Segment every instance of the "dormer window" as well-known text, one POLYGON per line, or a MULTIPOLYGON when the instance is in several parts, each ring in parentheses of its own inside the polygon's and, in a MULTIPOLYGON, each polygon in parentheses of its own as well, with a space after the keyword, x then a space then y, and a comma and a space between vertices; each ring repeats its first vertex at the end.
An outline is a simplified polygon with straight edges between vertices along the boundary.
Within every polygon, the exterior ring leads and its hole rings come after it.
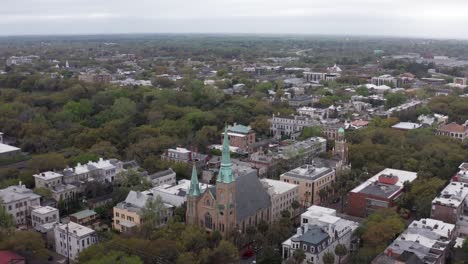
POLYGON ((305 243, 303 246, 303 250, 306 251, 307 251, 307 245, 305 243))

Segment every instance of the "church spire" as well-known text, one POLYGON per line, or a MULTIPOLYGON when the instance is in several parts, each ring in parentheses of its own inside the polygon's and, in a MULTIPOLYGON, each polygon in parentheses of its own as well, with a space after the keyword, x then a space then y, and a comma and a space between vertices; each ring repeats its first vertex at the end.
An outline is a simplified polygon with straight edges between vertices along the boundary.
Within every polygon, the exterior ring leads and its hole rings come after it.
POLYGON ((197 173, 195 163, 193 166, 191 180, 189 191, 189 196, 198 196, 201 194, 199 185, 197 173))
POLYGON ((223 142, 222 153, 221 165, 217 179, 217 182, 228 183, 230 183, 234 181, 234 179, 232 171, 232 165, 230 157, 230 152, 228 136, 228 131, 227 126, 225 129, 223 142))

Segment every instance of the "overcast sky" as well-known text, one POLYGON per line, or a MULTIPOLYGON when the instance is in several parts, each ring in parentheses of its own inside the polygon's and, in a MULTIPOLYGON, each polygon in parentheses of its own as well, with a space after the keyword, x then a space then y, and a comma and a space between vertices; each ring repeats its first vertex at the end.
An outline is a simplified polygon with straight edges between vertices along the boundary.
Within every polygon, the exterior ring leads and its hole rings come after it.
POLYGON ((0 35, 47 34, 151 33, 284 33, 348 35, 378 35, 444 38, 468 38, 468 0, 0 0, 0 35))

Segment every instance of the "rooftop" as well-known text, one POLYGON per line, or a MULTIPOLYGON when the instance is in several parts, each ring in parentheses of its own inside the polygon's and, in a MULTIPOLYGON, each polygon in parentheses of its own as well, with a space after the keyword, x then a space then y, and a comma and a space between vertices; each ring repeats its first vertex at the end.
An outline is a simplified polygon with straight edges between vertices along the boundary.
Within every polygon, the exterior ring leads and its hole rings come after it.
POLYGON ((228 128, 228 132, 231 132, 239 134, 247 134, 253 129, 249 126, 245 126, 240 124, 236 124, 236 122, 233 126, 229 126, 228 128))
POLYGON ((42 214, 46 214, 56 211, 58 211, 58 209, 50 206, 44 206, 33 210, 32 212, 37 214, 44 215, 42 214))
POLYGON ((453 122, 448 124, 442 125, 437 129, 441 131, 452 132, 463 133, 467 129, 465 126, 457 124, 458 123, 453 122))
POLYGON ((29 199, 30 200, 34 199, 38 199, 42 196, 36 194, 31 190, 25 187, 25 185, 21 185, 21 182, 20 185, 10 186, 4 189, 0 189, 0 197, 5 204, 25 199, 29 199))
POLYGON ((326 167, 316 167, 313 165, 302 165, 302 166, 287 172, 283 174, 282 175, 290 177, 299 178, 310 180, 316 180, 328 174, 333 172, 333 169, 326 167))
POLYGON ((405 130, 409 130, 416 129, 421 127, 421 124, 409 122, 401 122, 392 126, 392 128, 400 129, 405 130))
POLYGON ((49 180, 59 178, 63 176, 62 174, 51 171, 47 171, 37 174, 33 175, 34 177, 46 180, 49 180))
POLYGON ((60 224, 56 227, 59 229, 66 233, 67 225, 68 227, 69 234, 74 234, 79 237, 81 237, 95 233, 96 232, 92 229, 79 224, 72 222, 67 223, 69 224, 60 224))
POLYGON ((459 207, 464 200, 468 197, 468 183, 458 182, 451 182, 440 192, 439 196, 435 198, 432 202, 434 204, 440 204, 453 207, 459 207))
MULTIPOLYGON (((381 190, 388 196, 386 197, 391 197, 394 193, 403 188, 404 182, 410 182, 414 181, 417 177, 417 173, 408 171, 386 168, 363 183, 349 192, 358 193, 362 192, 367 193, 372 190, 372 188, 365 190, 368 186, 375 185, 381 175, 395 176, 398 177, 396 183, 392 185, 397 187, 396 189, 389 187, 387 188, 392 189, 395 191, 393 193, 389 193, 385 190, 381 190)), ((387 186, 393 186, 388 184, 387 186)))
POLYGON ((0 143, 0 153, 6 153, 20 150, 19 148, 12 146, 6 144, 0 143))
POLYGON ((298 187, 298 185, 293 184, 277 180, 268 179, 265 178, 260 180, 269 187, 269 191, 271 187, 271 189, 274 194, 281 194, 289 191, 293 189, 298 187))
POLYGON ((96 215, 96 212, 93 210, 86 209, 70 215, 70 216, 75 218, 79 220, 80 219, 86 218, 91 216, 96 215))

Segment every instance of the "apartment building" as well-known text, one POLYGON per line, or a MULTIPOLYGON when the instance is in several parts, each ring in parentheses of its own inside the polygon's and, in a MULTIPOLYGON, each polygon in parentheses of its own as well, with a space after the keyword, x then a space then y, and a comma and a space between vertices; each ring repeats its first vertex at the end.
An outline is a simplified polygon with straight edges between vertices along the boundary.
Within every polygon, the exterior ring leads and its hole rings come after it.
POLYGON ((271 203, 271 211, 270 209, 271 216, 270 218, 272 222, 278 221, 281 217, 281 212, 285 210, 289 211, 291 214, 291 216, 294 216, 294 210, 292 206, 293 201, 299 201, 299 189, 298 185, 293 184, 282 181, 274 180, 265 178, 260 180, 267 191, 270 197, 271 203))
POLYGON ((408 171, 386 168, 349 192, 348 194, 346 210, 348 214, 359 217, 365 217, 380 209, 394 207, 396 204, 396 200, 401 196, 405 182, 413 182, 417 177, 417 173, 408 171))
POLYGON ((57 224, 54 229, 55 240, 55 244, 56 252, 61 255, 67 257, 69 256, 71 260, 76 260, 80 253, 87 248, 92 245, 98 242, 97 234, 94 230, 89 228, 73 222, 69 222, 68 224, 57 224))
POLYGON ((333 81, 340 77, 341 75, 340 73, 336 72, 325 73, 323 72, 303 72, 303 75, 307 82, 315 83, 319 83, 322 81, 333 81))
POLYGON ((378 77, 372 77, 371 80, 371 84, 379 86, 386 85, 394 87, 401 87, 402 85, 403 84, 401 79, 394 77, 390 75, 386 74, 378 77))
POLYGON ((86 209, 73 214, 69 215, 70 221, 77 223, 81 225, 89 225, 95 222, 99 218, 97 213, 94 210, 86 209))
POLYGON ((454 238, 454 233, 455 225, 433 219, 428 218, 413 221, 404 232, 387 247, 384 252, 375 258, 372 262, 372 264, 378 264, 387 263, 391 264, 410 263, 440 264, 444 264, 447 256, 452 245, 452 241, 454 238))
POLYGON ((59 217, 59 210, 56 208, 48 206, 37 206, 36 208, 31 211, 31 218, 32 226, 36 231, 40 231, 41 229, 41 225, 52 223, 58 223, 60 218, 59 217))
POLYGON ((9 215, 12 215, 17 226, 20 225, 28 225, 30 221, 29 219, 32 207, 36 206, 40 206, 40 196, 36 194, 31 190, 27 188, 19 182, 19 185, 14 186, 10 186, 4 189, 0 189, 0 200, 1 204, 9 215))
POLYGON ((151 174, 145 177, 151 182, 153 187, 155 187, 163 185, 175 185, 176 183, 176 174, 170 167, 169 169, 152 174, 151 174))
POLYGON ((280 139, 283 137, 287 137, 293 139, 295 139, 299 137, 304 127, 308 127, 317 126, 321 123, 317 121, 310 117, 304 116, 299 116, 295 115, 285 116, 278 115, 278 116, 273 115, 273 116, 270 120, 271 125, 270 128, 271 133, 276 137, 274 138, 280 139))
POLYGON ((460 125, 454 122, 447 124, 443 124, 437 128, 436 133, 436 135, 446 136, 463 141, 467 138, 468 138, 468 121, 464 123, 466 124, 460 125))
MULTIPOLYGON (((295 250, 302 249, 306 256, 302 263, 324 264, 323 257, 326 252, 334 253, 335 249, 338 244, 343 244, 348 250, 348 252, 354 251, 357 246, 353 241, 353 233, 360 225, 356 222, 346 220, 336 216, 336 210, 318 206, 311 206, 301 216, 301 225, 293 236, 282 243, 282 258, 286 260, 292 257, 295 250)), ((339 263, 337 256, 334 263, 339 263)))
POLYGON ((281 181, 293 184, 298 185, 299 195, 299 202, 304 206, 318 205, 321 203, 320 190, 327 190, 327 188, 331 188, 331 184, 335 181, 336 175, 334 169, 329 167, 317 167, 312 164, 306 164, 280 175, 280 179, 281 181))
POLYGON ((254 144, 256 140, 256 134, 254 130, 249 126, 240 125, 236 123, 235 122, 233 126, 228 126, 228 133, 229 145, 232 147, 236 147, 243 151, 247 151, 249 146, 249 145, 254 144))

